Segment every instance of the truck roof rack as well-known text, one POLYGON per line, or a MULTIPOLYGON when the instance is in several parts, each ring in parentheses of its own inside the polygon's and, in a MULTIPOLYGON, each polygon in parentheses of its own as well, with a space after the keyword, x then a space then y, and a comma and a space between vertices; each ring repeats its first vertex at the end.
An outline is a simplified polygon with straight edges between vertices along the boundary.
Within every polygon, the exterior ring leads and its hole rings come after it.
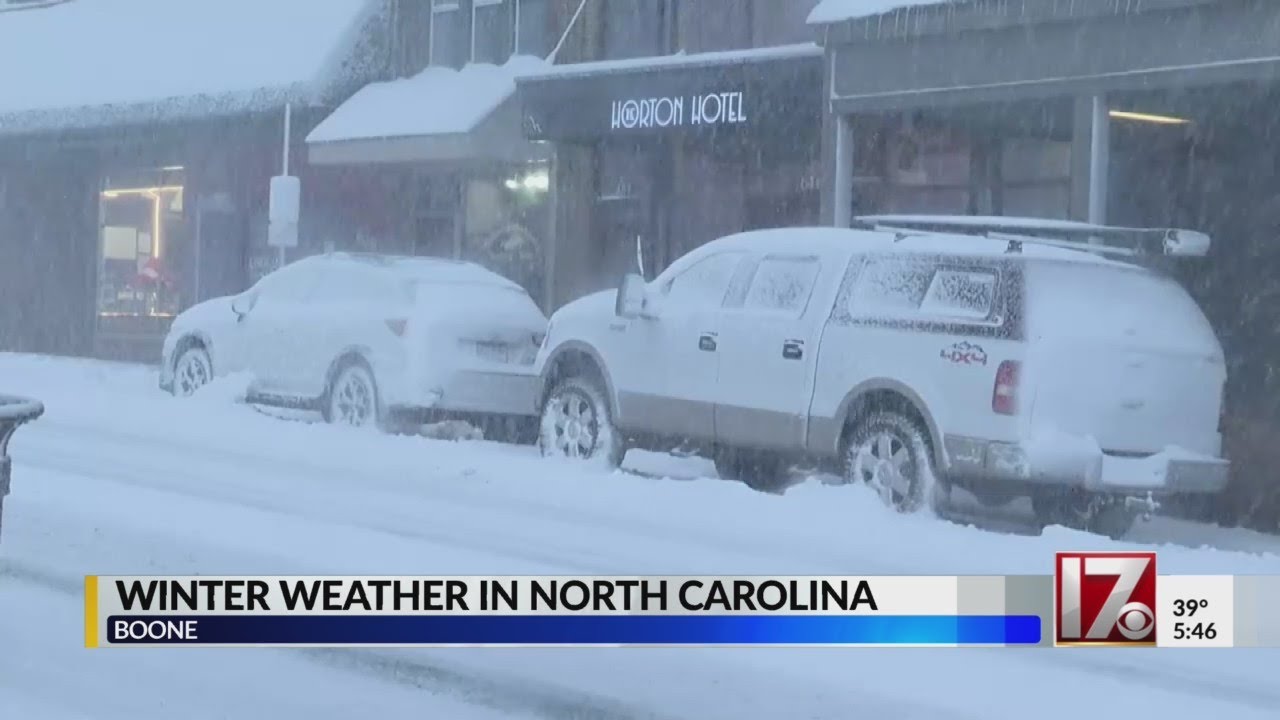
POLYGON ((1211 245, 1211 237, 1198 231, 1170 228, 1138 228, 1114 227, 1040 218, 988 216, 898 215, 871 215, 854 218, 854 225, 865 229, 892 231, 902 234, 954 234, 980 236, 1009 242, 1008 252, 1020 252, 1024 243, 1059 247, 1121 258, 1180 257, 1206 257, 1211 245))

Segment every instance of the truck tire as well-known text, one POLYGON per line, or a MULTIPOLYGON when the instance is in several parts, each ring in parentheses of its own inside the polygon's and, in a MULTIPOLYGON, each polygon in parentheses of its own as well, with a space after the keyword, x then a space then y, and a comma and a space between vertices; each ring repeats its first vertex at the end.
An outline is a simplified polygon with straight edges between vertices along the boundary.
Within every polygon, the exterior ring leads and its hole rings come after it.
POLYGON ((609 469, 618 468, 626 451, 623 439, 612 421, 609 405, 604 392, 592 378, 574 374, 558 381, 544 401, 540 420, 538 444, 543 455, 598 463, 609 469))
POLYGON ((843 456, 843 472, 846 483, 869 485, 892 508, 903 513, 912 513, 925 508, 934 509, 938 501, 939 486, 936 482, 932 456, 923 430, 909 417, 898 411, 878 409, 855 420, 851 427, 843 456))

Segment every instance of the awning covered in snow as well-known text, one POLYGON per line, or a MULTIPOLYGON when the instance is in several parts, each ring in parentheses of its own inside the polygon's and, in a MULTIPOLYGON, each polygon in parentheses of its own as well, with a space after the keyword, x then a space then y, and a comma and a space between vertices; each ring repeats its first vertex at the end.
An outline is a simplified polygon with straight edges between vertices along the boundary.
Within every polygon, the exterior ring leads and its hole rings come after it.
MULTIPOLYGON (((823 28, 823 43, 826 50, 831 108, 842 114, 1045 100, 1062 103, 1071 98, 1243 82, 1273 83, 1280 74, 1280 34, 1271 30, 1280 25, 1280 2, 1223 2, 1219 0, 1143 0, 1139 2, 1004 2, 1000 0, 953 0, 914 4, 891 15, 838 18, 823 28)), ((813 12, 834 12, 836 0, 824 0, 813 12)), ((839 5, 868 7, 873 4, 844 0, 839 5)))
POLYGON ((304 103, 323 102, 332 89, 365 79, 355 51, 365 26, 385 3, 381 0, 68 0, 50 5, 0 12, 0 134, 87 128, 233 114, 280 107, 287 102, 304 103))
POLYGON ((433 66, 410 78, 370 84, 355 94, 315 128, 307 138, 310 162, 317 164, 338 164, 464 160, 475 158, 526 159, 530 150, 519 138, 519 110, 514 101, 517 77, 547 68, 545 61, 535 57, 515 56, 502 65, 469 64, 459 69, 433 66))
POLYGON ((636 58, 558 65, 519 78, 525 137, 539 140, 590 142, 604 138, 672 133, 695 134, 730 134, 770 128, 785 133, 821 123, 822 49, 813 43, 783 46, 636 58))

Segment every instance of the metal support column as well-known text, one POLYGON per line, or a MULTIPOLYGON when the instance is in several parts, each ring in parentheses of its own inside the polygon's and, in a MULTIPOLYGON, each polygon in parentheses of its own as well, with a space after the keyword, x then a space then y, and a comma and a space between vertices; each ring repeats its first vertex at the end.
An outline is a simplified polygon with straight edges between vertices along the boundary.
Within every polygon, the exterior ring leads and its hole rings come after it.
POLYGON ((1110 138, 1110 118, 1105 96, 1097 95, 1091 98, 1091 126, 1088 209, 1088 221, 1095 224, 1106 224, 1107 210, 1110 138))
POLYGON ((1083 96, 1076 97, 1075 104, 1072 146, 1070 215, 1073 219, 1100 224, 1106 224, 1107 206, 1110 135, 1110 119, 1105 96, 1083 96))
POLYGON ((835 138, 834 147, 835 153, 834 176, 832 180, 833 226, 838 227, 849 227, 852 222, 854 160, 853 149, 853 142, 850 117, 844 114, 836 116, 834 126, 835 138))

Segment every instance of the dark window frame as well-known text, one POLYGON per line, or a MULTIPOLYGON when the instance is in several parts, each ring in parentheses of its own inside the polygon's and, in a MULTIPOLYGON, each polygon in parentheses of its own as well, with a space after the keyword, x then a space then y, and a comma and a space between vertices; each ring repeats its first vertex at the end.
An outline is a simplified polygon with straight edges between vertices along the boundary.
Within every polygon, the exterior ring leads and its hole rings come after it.
POLYGON ((611 23, 620 21, 614 14, 617 8, 635 10, 636 5, 643 0, 603 0, 599 21, 599 59, 604 60, 626 59, 667 55, 679 50, 679 27, 678 19, 681 0, 650 0, 658 9, 661 15, 656 25, 655 47, 636 49, 634 25, 624 25, 620 34, 612 35, 614 39, 626 38, 629 42, 620 53, 617 48, 611 47, 611 23))
POLYGON ((481 62, 496 64, 503 64, 516 52, 517 34, 516 26, 517 22, 519 0, 471 0, 468 62, 473 63, 481 62), (479 49, 485 42, 482 38, 480 16, 482 12, 498 12, 498 23, 505 36, 502 40, 495 57, 479 58, 479 49))
POLYGON ((471 55, 471 30, 467 15, 463 12, 464 6, 463 0, 430 0, 429 37, 428 66, 445 67, 461 67, 471 55), (461 57, 439 58, 438 51, 441 45, 437 40, 437 32, 443 29, 439 17, 453 12, 452 19, 461 25, 450 30, 457 36, 452 38, 452 52, 461 57), (463 48, 466 52, 459 52, 458 48, 463 48))

